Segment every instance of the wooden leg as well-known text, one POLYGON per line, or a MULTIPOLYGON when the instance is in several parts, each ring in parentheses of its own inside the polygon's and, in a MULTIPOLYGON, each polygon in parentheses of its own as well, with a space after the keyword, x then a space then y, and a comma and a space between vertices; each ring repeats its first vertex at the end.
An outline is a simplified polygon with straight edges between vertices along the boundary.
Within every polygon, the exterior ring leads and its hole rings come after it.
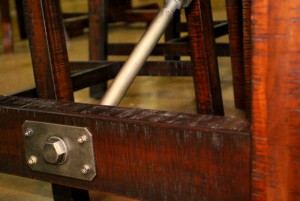
POLYGON ((228 27, 230 47, 230 51, 232 71, 235 106, 240 109, 245 109, 245 86, 244 65, 243 42, 243 25, 242 4, 242 0, 226 0, 226 9, 227 13, 228 27))
MULTIPOLYGON (((32 59, 34 72, 38 95, 41 98, 52 99, 66 101, 74 101, 69 64, 67 50, 64 35, 63 23, 58 0, 43 0, 43 3, 39 0, 25 0, 24 2, 25 16, 32 59)), ((77 200, 80 196, 80 200, 89 201, 88 191, 75 189, 63 186, 53 184, 54 201, 67 200, 77 200)))
POLYGON ((216 53, 215 40, 213 28, 213 24, 211 6, 210 0, 193 0, 190 6, 186 9, 186 13, 188 26, 188 32, 190 40, 191 54, 191 58, 194 63, 194 82, 198 112, 205 114, 211 114, 222 115, 224 114, 223 107, 221 90, 219 74, 216 53))
MULTIPOLYGON (((89 59, 92 60, 106 60, 107 58, 107 49, 108 37, 107 28, 106 1, 104 0, 89 0, 89 55, 89 59)), ((90 96, 96 98, 101 98, 106 90, 108 84, 104 83, 100 83, 102 84, 91 86, 90 89, 90 96)))
POLYGON ((3 42, 3 45, 4 53, 9 53, 13 51, 13 39, 12 26, 11 22, 9 4, 8 0, 0 0, 1 15, 2 23, 3 42))
POLYGON ((243 0, 243 37, 244 61, 245 81, 245 92, 246 116, 250 119, 251 119, 251 115, 252 85, 251 81, 252 79, 252 46, 251 25, 251 0, 243 0))

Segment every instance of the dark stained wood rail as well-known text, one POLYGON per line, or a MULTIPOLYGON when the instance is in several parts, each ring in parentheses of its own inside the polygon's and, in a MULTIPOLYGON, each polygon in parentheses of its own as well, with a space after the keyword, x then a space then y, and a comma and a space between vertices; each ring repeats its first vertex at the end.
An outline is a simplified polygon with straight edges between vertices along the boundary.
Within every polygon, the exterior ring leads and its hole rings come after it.
POLYGON ((250 144, 249 125, 246 121, 228 117, 188 114, 139 109, 133 109, 82 104, 70 102, 58 102, 50 100, 34 99, 0 96, 0 122, 7 122, 1 125, 0 136, 7 139, 0 142, 0 171, 6 173, 57 183, 62 185, 85 189, 94 189, 146 200, 245 200, 249 200, 250 186, 250 144), (93 181, 89 182, 52 175, 34 172, 27 166, 24 151, 24 141, 21 127, 25 120, 29 120, 69 125, 87 127, 93 135, 97 175, 93 181))
MULTIPOLYGON (((100 82, 105 82, 115 77, 121 68, 124 62, 92 61, 87 62, 70 62, 71 76, 73 91, 76 91, 99 83, 100 82)), ((166 62, 164 61, 158 62, 148 61, 141 70, 138 75, 143 76, 147 75, 156 76, 192 76, 192 62, 187 61, 178 63, 177 61, 170 61, 166 62)), ((32 88, 21 92, 18 92, 14 94, 9 94, 12 95, 30 97, 37 97, 37 92, 36 88, 32 88)))

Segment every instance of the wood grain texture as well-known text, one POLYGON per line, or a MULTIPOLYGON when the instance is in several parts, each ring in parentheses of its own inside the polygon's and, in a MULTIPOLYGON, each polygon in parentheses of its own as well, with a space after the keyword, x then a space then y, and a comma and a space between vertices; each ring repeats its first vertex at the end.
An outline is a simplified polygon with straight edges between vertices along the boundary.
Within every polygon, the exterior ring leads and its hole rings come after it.
POLYGON ((291 0, 282 1, 272 0, 254 0, 252 8, 253 48, 253 95, 252 104, 253 140, 252 185, 252 200, 300 200, 300 178, 299 169, 300 143, 299 139, 300 129, 300 92, 299 88, 300 78, 300 42, 299 38, 300 26, 300 2, 291 0))
POLYGON ((89 30, 90 28, 89 35, 89 59, 92 60, 105 60, 107 57, 107 53, 106 46, 108 42, 107 23, 107 4, 105 0, 90 0, 88 1, 89 11, 89 30))
POLYGON ((245 78, 244 76, 245 82, 245 103, 246 115, 250 120, 251 118, 251 110, 252 90, 252 41, 251 20, 251 0, 242 0, 243 2, 243 38, 244 68, 244 72, 245 78))
POLYGON ((186 15, 188 26, 188 30, 190 41, 191 54, 191 58, 194 63, 194 83, 196 96, 197 108, 199 113, 206 114, 213 114, 222 115, 224 114, 221 90, 217 59, 216 55, 215 40, 213 29, 212 11, 211 8, 210 0, 193 0, 190 5, 186 10, 186 15))
POLYGON ((244 64, 243 41, 243 21, 242 0, 226 0, 226 6, 228 25, 230 48, 231 65, 232 71, 232 76, 234 95, 235 106, 240 109, 245 109, 245 85, 244 64))
MULTIPOLYGON (((23 2, 24 6, 26 25, 29 41, 37 92, 39 98, 44 98, 65 101, 72 101, 74 100, 68 56, 64 35, 65 35, 59 0, 53 0, 49 1, 43 0, 37 0, 33 1, 29 0, 23 2)), ((75 201, 79 198, 83 201, 89 201, 88 191, 75 188, 64 187, 60 185, 57 185, 55 181, 51 181, 52 185, 53 197, 55 201, 75 201)))
POLYGON ((24 6, 24 15, 26 22, 26 26, 34 71, 35 82, 37 87, 38 93, 40 98, 49 98, 63 100, 73 100, 73 95, 69 65, 65 41, 61 14, 58 0, 51 1, 37 0, 26 0, 23 2, 24 6))
POLYGON ((227 117, 203 115, 197 115, 138 109, 132 109, 51 101, 52 100, 31 99, 12 97, 0 97, 0 122, 7 122, 1 125, 0 136, 9 135, 7 141, 0 141, 0 171, 11 174, 53 182, 63 185, 79 188, 105 191, 140 199, 149 200, 249 200, 250 166, 250 145, 249 124, 245 121, 227 117), (27 166, 24 152, 23 135, 20 130, 24 120, 29 120, 87 127, 93 135, 95 157, 97 168, 97 176, 93 181, 89 182, 52 175, 34 172, 27 166))

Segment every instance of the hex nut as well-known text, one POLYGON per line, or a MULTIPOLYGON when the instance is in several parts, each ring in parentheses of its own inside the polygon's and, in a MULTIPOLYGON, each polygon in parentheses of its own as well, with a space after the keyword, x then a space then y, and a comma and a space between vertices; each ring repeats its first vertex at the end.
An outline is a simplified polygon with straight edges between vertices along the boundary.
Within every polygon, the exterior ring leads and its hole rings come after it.
POLYGON ((58 137, 52 136, 45 142, 43 149, 43 156, 46 162, 50 164, 57 165, 62 164, 66 161, 68 152, 67 147, 63 140, 62 139, 58 137))

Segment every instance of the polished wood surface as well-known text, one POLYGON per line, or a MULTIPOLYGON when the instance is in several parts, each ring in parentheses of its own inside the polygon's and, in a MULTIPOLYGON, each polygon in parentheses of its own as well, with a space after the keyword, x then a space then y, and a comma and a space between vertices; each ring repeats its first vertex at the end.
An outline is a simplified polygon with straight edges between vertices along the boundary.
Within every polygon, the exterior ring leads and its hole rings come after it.
POLYGON ((202 114, 211 114, 222 115, 224 114, 223 105, 220 82, 217 59, 215 51, 215 39, 213 31, 213 22, 211 9, 211 5, 210 1, 194 0, 186 10, 186 16, 188 25, 188 29, 190 41, 191 53, 191 59, 194 64, 194 82, 196 97, 198 112, 202 114))
POLYGON ((2 172, 49 181, 54 181, 59 184, 86 189, 95 189, 146 200, 249 200, 250 186, 250 140, 249 125, 246 121, 228 117, 189 114, 139 109, 134 109, 73 103, 59 102, 48 100, 19 98, 15 97, 0 97, 0 122, 7 121, 0 131, 0 136, 10 132, 11 137, 6 141, 1 141, 0 156, 9 156, 0 158, 0 168, 2 172), (87 127, 93 135, 97 173, 96 178, 90 182, 35 172, 31 171, 24 158, 23 135, 20 128, 25 120, 30 120, 61 124, 87 127))
POLYGON ((63 29, 62 18, 60 14, 59 1, 46 1, 42 4, 37 0, 35 1, 24 1, 24 7, 27 30, 30 46, 30 50, 32 55, 32 59, 35 81, 37 88, 39 98, 43 98, 69 101, 73 100, 73 94, 67 52, 63 29))
POLYGON ((244 60, 245 90, 245 103, 246 115, 250 120, 251 118, 252 98, 252 41, 251 20, 251 7, 252 1, 250 0, 243 0, 243 44, 244 60))
POLYGON ((245 92, 245 81, 244 68, 243 35, 243 7, 242 0, 226 0, 226 7, 228 23, 228 33, 230 45, 230 53, 232 70, 235 101, 235 105, 237 108, 244 109, 246 108, 245 101, 246 97, 245 92))
MULTIPOLYGON (((74 101, 73 91, 66 44, 64 36, 65 35, 62 15, 60 15, 61 8, 58 0, 40 2, 40 1, 25 0, 23 4, 25 13, 24 14, 26 20, 27 32, 29 41, 37 92, 38 98, 66 101, 74 101), (34 29, 33 29, 28 26, 34 26, 34 29)), ((55 201, 74 201, 78 200, 85 201, 89 201, 89 197, 88 192, 84 190, 57 185, 56 182, 52 182, 53 197, 55 201)))
POLYGON ((253 55, 252 66, 253 74, 252 81, 253 87, 252 112, 253 143, 252 158, 252 200, 300 200, 299 190, 300 182, 299 167, 300 145, 299 141, 300 121, 300 93, 299 89, 300 79, 300 59, 299 55, 300 49, 299 30, 300 32, 299 17, 300 2, 291 0, 283 1, 253 1, 252 11, 253 55))

